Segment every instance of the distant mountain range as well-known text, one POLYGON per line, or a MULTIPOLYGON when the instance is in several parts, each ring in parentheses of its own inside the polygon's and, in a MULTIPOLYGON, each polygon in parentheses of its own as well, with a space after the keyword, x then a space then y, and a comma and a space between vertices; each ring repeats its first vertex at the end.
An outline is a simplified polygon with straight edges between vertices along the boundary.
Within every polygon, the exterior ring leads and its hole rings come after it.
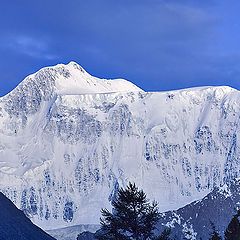
MULTIPOLYGON (((0 99, 0 190, 30 217, 33 222, 45 230, 50 230, 84 224, 98 224, 102 206, 109 208, 119 186, 125 186, 128 181, 134 182, 147 193, 149 198, 157 200, 161 211, 166 212, 178 209, 203 198, 220 186, 225 186, 240 176, 239 142, 240 92, 229 87, 206 87, 164 92, 145 92, 126 80, 103 80, 92 76, 76 63, 72 62, 66 65, 61 64, 43 69, 29 76, 11 92, 0 99)), ((196 224, 192 224, 193 232, 200 231, 196 224)))

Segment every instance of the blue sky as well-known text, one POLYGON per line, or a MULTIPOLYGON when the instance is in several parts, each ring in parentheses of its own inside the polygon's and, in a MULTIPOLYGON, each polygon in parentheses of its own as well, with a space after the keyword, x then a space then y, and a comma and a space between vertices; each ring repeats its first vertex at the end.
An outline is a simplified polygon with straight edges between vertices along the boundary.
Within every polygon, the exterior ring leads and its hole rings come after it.
POLYGON ((239 14, 240 2, 236 0, 144 0, 67 0, 43 0, 39 1, 25 0, 2 0, 1 4, 0 25, 0 97, 12 89, 28 75, 45 66, 54 65, 58 63, 66 63, 72 60, 77 62, 91 74, 99 77, 110 78, 122 77, 131 81, 147 91, 154 91, 175 89, 205 85, 228 85, 240 89, 240 19, 239 14))

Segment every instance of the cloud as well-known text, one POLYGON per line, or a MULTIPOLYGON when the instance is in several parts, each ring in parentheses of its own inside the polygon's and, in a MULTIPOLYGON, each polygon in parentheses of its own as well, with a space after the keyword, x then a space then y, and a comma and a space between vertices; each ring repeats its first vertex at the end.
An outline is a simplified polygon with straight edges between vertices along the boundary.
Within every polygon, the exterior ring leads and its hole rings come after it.
POLYGON ((38 39, 30 36, 22 35, 18 35, 14 36, 10 36, 6 37, 2 40, 2 47, 5 47, 12 51, 19 52, 17 53, 22 54, 28 56, 32 58, 36 58, 50 60, 56 59, 58 57, 55 55, 50 53, 50 50, 48 42, 43 40, 38 39))

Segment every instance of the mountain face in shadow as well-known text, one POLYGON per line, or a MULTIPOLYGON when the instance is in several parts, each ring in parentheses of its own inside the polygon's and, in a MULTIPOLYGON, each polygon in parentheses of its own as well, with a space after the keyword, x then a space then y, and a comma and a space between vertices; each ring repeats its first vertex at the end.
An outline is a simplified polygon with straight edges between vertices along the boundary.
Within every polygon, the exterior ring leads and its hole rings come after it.
POLYGON ((17 209, 13 203, 6 197, 1 193, 0 194, 0 240, 55 240, 55 239, 46 233, 30 221, 21 210, 17 209))

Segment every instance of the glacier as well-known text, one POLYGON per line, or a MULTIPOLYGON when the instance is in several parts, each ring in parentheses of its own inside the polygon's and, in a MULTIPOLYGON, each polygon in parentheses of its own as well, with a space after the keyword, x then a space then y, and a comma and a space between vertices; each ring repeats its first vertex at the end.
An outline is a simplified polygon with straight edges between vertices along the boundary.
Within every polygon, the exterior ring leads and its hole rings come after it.
POLYGON ((93 77, 74 61, 66 65, 62 64, 42 69, 26 78, 10 93, 0 98, 0 191, 13 201, 17 207, 21 208, 34 223, 45 230, 51 230, 85 224, 99 225, 100 209, 104 207, 109 208, 119 187, 125 186, 130 181, 134 182, 145 191, 149 199, 158 200, 160 212, 178 209, 209 194, 214 188, 228 183, 240 176, 239 142, 240 96, 239 91, 226 86, 220 87, 204 87, 162 92, 146 92, 128 81, 121 79, 109 80, 93 77))

